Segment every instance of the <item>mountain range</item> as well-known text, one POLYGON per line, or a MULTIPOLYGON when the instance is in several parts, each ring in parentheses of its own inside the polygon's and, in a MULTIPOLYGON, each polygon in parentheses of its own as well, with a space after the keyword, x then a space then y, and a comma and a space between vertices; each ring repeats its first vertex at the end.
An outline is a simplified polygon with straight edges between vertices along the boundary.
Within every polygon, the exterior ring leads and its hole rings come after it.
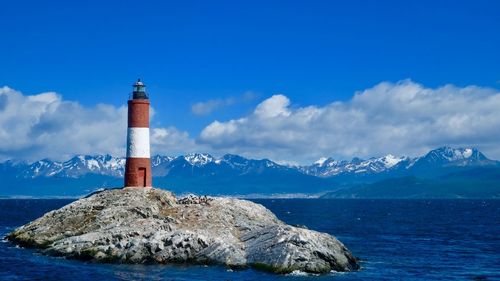
MULTIPOLYGON (((326 198, 418 198, 422 197, 439 198, 467 198, 471 197, 492 198, 500 197, 500 162, 489 159, 476 148, 460 148, 443 147, 432 150, 421 157, 414 157, 387 155, 382 157, 366 159, 354 158, 349 161, 323 157, 311 165, 299 166, 281 165, 268 159, 256 160, 228 154, 218 158, 204 153, 190 154, 176 157, 155 155, 151 159, 155 185, 179 193, 192 193, 216 195, 249 196, 322 196, 326 198)), ((99 188, 121 186, 125 162, 125 158, 104 155, 88 156, 79 155, 63 162, 44 159, 32 163, 12 160, 0 163, 0 196, 79 196, 99 188)))

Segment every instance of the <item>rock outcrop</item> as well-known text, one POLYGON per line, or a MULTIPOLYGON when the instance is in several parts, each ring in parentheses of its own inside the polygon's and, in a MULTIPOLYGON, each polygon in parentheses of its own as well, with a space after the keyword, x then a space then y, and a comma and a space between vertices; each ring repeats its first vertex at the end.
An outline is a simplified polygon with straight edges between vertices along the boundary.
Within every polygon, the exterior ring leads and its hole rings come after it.
POLYGON ((177 200, 172 193, 158 189, 137 189, 128 188, 107 190, 90 195, 61 208, 50 212, 40 218, 17 229, 8 235, 8 239, 23 246, 38 248, 47 254, 103 262, 142 263, 185 263, 222 264, 231 267, 241 267, 252 266, 280 273, 285 273, 297 270, 315 273, 322 273, 332 271, 350 271, 359 268, 356 260, 341 242, 327 234, 287 225, 278 219, 272 212, 260 205, 249 201, 227 198, 193 197, 177 200))

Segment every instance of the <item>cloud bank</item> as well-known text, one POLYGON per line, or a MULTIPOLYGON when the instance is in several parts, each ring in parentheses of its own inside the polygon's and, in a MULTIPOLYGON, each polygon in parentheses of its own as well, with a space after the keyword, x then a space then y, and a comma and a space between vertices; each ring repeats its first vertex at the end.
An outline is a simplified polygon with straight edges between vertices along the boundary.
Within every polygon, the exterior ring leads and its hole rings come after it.
POLYGON ((383 82, 372 88, 356 93, 352 99, 346 102, 334 102, 325 106, 292 107, 289 99, 283 95, 275 95, 261 102, 250 115, 224 122, 214 121, 201 132, 198 141, 215 149, 256 157, 268 157, 278 160, 293 160, 301 162, 310 162, 323 156, 335 156, 339 158, 349 158, 354 156, 367 157, 393 153, 403 155, 419 155, 433 148, 444 145, 459 146, 475 146, 483 150, 489 155, 498 158, 500 154, 500 93, 496 90, 471 86, 463 88, 448 85, 434 89, 428 88, 409 80, 396 83, 383 82))
MULTIPOLYGON (((475 86, 459 87, 448 85, 437 88, 428 88, 409 80, 396 83, 384 82, 363 91, 357 92, 349 101, 332 103, 322 106, 297 106, 286 95, 275 95, 259 103, 252 113, 230 120, 212 122, 202 130, 196 138, 191 137, 188 133, 172 126, 151 128, 152 153, 175 155, 193 152, 206 152, 216 154, 233 153, 255 158, 268 158, 278 161, 292 163, 310 163, 321 157, 330 156, 341 158, 381 156, 389 153, 416 156, 443 145, 460 146, 475 146, 494 159, 500 159, 500 91, 475 86)), ((125 156, 126 128, 126 106, 117 107, 103 104, 85 107, 76 102, 63 100, 60 95, 51 92, 34 95, 25 95, 8 87, 2 87, 0 91, 0 160, 11 159, 35 160, 43 158, 66 159, 76 154, 111 154, 117 156, 125 156)))
MULTIPOLYGON (((60 95, 50 92, 33 95, 25 95, 8 87, 1 87, 0 92, 0 160, 11 159, 34 160, 45 158, 60 160, 67 159, 76 154, 104 154, 108 153, 117 156, 125 156, 127 117, 127 106, 116 107, 111 105, 99 104, 92 107, 85 107, 76 102, 63 100, 60 95)), ((193 149, 194 142, 186 133, 171 127, 169 128, 152 128, 151 133, 152 152, 160 153, 181 152, 193 149)))

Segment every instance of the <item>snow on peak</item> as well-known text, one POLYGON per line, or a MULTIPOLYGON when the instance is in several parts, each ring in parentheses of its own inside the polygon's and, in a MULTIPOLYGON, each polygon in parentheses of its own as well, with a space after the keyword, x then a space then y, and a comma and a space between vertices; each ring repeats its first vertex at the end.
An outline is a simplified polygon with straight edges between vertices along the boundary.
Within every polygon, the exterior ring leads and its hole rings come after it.
POLYGON ((405 159, 405 157, 397 157, 391 154, 389 154, 380 159, 386 168, 390 168, 396 165, 405 159))
POLYGON ((175 159, 175 157, 169 156, 154 155, 151 159, 152 168, 153 167, 155 167, 161 165, 165 163, 167 163, 175 159))
POLYGON ((446 151, 450 154, 446 155, 446 158, 451 161, 456 160, 460 160, 471 157, 472 155, 472 149, 469 148, 465 149, 452 149, 451 147, 450 151, 446 151))
POLYGON ((323 177, 328 177, 337 175, 343 173, 354 173, 358 174, 365 173, 377 173, 385 171, 394 167, 400 162, 408 159, 408 157, 400 157, 389 154, 385 156, 377 158, 372 158, 365 160, 355 157, 351 161, 343 160, 338 161, 331 158, 321 158, 315 162, 310 166, 306 166, 301 169, 306 172, 305 173, 323 177))
POLYGON ((466 148, 466 150, 465 148, 462 154, 464 158, 470 158, 472 156, 473 152, 474 151, 470 148, 466 148))
POLYGON ((266 167, 273 167, 276 165, 271 161, 266 161, 266 167))
POLYGON ((194 154, 189 154, 183 157, 188 162, 193 165, 204 165, 208 163, 212 162, 215 160, 211 155, 204 153, 192 153, 194 154))
POLYGON ((432 151, 427 154, 427 156, 433 157, 435 159, 443 159, 447 161, 454 161, 468 159, 474 156, 474 155, 477 150, 473 148, 460 148, 442 147, 440 148, 432 151))
POLYGON ((89 159, 89 161, 88 159, 86 165, 89 170, 96 170, 100 168, 99 162, 97 160, 93 159, 89 159))
POLYGON ((327 160, 329 159, 325 157, 322 157, 315 162, 313 163, 321 167, 322 166, 323 166, 326 161, 327 160))

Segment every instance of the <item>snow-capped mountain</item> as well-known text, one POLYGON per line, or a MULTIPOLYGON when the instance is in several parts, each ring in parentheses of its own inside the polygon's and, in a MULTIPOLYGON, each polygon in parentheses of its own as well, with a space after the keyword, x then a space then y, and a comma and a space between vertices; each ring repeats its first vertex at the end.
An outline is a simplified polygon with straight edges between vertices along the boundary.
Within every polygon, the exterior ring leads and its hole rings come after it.
POLYGON ((475 148, 460 148, 442 147, 431 151, 421 157, 412 158, 405 156, 395 156, 391 154, 382 157, 363 160, 359 158, 354 158, 350 161, 342 160, 336 160, 332 158, 321 158, 312 165, 299 167, 300 170, 309 175, 321 177, 332 177, 349 174, 358 175, 365 175, 395 172, 410 172, 420 170, 433 169, 447 167, 468 167, 479 166, 498 165, 498 161, 490 160, 475 148))
POLYGON ((215 158, 208 154, 204 153, 192 153, 194 154, 189 154, 185 156, 184 157, 185 160, 190 164, 194 166, 202 166, 215 161, 215 158))
POLYGON ((26 166, 25 168, 26 163, 16 164, 21 170, 20 176, 27 178, 34 178, 42 176, 49 177, 55 176, 56 177, 64 177, 77 178, 88 173, 115 176, 123 176, 125 162, 125 158, 116 158, 109 155, 86 156, 80 155, 74 157, 67 161, 63 162, 52 161, 47 159, 40 160, 26 166))
MULTIPOLYGON (((195 153, 177 157, 170 157, 164 161, 156 163, 153 160, 152 167, 154 176, 234 176, 243 175, 251 173, 259 174, 269 170, 269 171, 278 169, 285 170, 290 170, 290 168, 278 164, 272 161, 266 159, 258 160, 249 159, 236 155, 227 154, 219 158, 216 158, 208 154, 195 153)), ((160 156, 156 156, 152 159, 155 159, 160 156)))
POLYGON ((475 148, 460 148, 443 147, 436 149, 429 152, 424 156, 416 158, 411 167, 414 168, 429 168, 443 166, 474 166, 491 165, 497 162, 489 159, 483 154, 475 148))
MULTIPOLYGON (((151 158, 152 168, 154 176, 165 176, 172 175, 176 176, 189 175, 222 175, 226 174, 237 175, 241 175, 251 173, 261 173, 267 170, 279 169, 286 170, 291 169, 266 159, 262 160, 254 160, 235 155, 228 154, 221 157, 217 158, 205 153, 194 153, 177 157, 156 155, 151 158)), ((122 157, 113 157, 109 155, 98 155, 94 156, 84 155, 78 155, 67 161, 61 162, 44 159, 32 163, 8 161, 1 164, 4 171, 10 171, 15 173, 18 178, 56 177, 63 178, 77 178, 87 174, 93 174, 117 177, 122 177, 124 173, 126 158, 122 157)))
POLYGON ((405 156, 401 157, 397 157, 390 154, 386 156, 377 158, 371 158, 367 160, 363 160, 359 158, 354 158, 350 161, 342 160, 336 160, 332 158, 321 158, 312 165, 299 167, 300 170, 307 174, 322 177, 332 177, 343 173, 364 174, 369 174, 380 173, 388 170, 400 163, 404 161, 408 161, 411 159, 405 156))
MULTIPOLYGON (((354 158, 349 161, 330 158, 323 158, 308 166, 291 167, 278 164, 268 159, 258 160, 248 159, 237 155, 227 154, 219 158, 205 153, 195 153, 177 157, 156 155, 151 158, 153 173, 155 177, 176 176, 238 176, 252 174, 279 173, 287 173, 296 172, 311 176, 325 178, 332 178, 342 175, 351 175, 355 176, 385 174, 395 172, 399 173, 446 167, 466 167, 498 165, 498 162, 487 158, 481 152, 474 148, 458 148, 442 147, 431 151, 422 157, 412 158, 405 156, 395 156, 390 154, 382 157, 366 159, 354 158)), ((117 177, 123 177, 126 158, 120 157, 113 157, 109 155, 100 155, 94 156, 80 155, 74 157, 67 161, 61 162, 44 159, 32 163, 8 161, 0 164, 0 173, 14 174, 18 178, 56 177, 61 178, 78 178, 87 174, 93 174, 117 177)))
MULTIPOLYGON (((431 151, 423 156, 414 158, 390 155, 368 159, 336 160, 332 158, 323 158, 308 166, 288 166, 279 164, 267 159, 259 160, 248 159, 241 156, 228 154, 221 157, 215 157, 208 154, 198 153, 174 157, 158 155, 151 157, 153 180, 155 186, 169 189, 177 193, 220 194, 228 195, 257 194, 316 194, 327 191, 354 188, 360 184, 374 184, 374 188, 393 183, 418 187, 429 186, 427 195, 440 190, 433 187, 442 185, 448 188, 459 186, 470 190, 470 195, 460 193, 450 190, 451 194, 468 197, 478 193, 477 187, 484 187, 486 194, 492 194, 500 184, 500 162, 488 159, 475 148, 455 148, 443 147, 431 151)), ((31 163, 11 161, 0 163, 0 196, 13 195, 37 195, 82 195, 102 187, 120 187, 123 183, 123 176, 126 159, 122 157, 113 157, 109 155, 85 156, 81 155, 62 162, 45 159, 31 163)), ((410 190, 408 196, 418 197, 421 191, 414 193, 410 190)))

